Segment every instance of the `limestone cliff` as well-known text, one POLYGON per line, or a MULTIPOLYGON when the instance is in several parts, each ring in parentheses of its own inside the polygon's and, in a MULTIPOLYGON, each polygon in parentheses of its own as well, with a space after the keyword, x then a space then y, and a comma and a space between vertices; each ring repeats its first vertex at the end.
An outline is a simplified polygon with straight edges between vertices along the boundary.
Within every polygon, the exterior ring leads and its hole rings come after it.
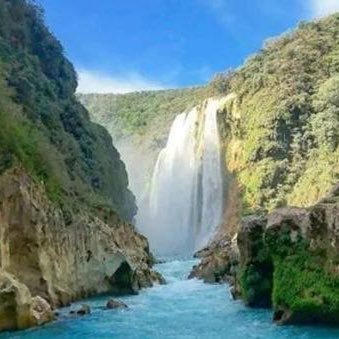
POLYGON ((43 298, 38 296, 33 298, 28 288, 24 285, 18 282, 15 277, 0 269, 0 330, 24 329, 30 327, 42 325, 54 319, 54 314, 49 304, 43 298))
POLYGON ((339 146, 338 142, 339 106, 338 50, 339 30, 339 15, 335 14, 321 20, 301 24, 294 30, 266 43, 262 50, 248 60, 243 67, 219 77, 212 85, 221 89, 219 94, 225 96, 225 102, 219 113, 219 122, 224 146, 226 197, 225 203, 226 209, 224 223, 219 233, 204 254, 201 264, 193 270, 192 275, 208 281, 227 280, 233 284, 232 291, 235 297, 241 296, 248 306, 263 307, 273 306, 276 311, 276 320, 282 323, 311 321, 336 322, 337 294, 336 260, 339 251, 333 231, 336 227, 337 204, 319 203, 314 206, 339 179, 339 146), (279 248, 287 249, 286 244, 289 238, 294 239, 289 245, 290 253, 279 253, 279 248), (293 209, 286 206, 296 206, 303 209, 293 209))
MULTIPOLYGON (((61 209, 50 202, 46 195, 44 185, 35 181, 20 168, 8 171, 0 177, 0 257, 1 269, 13 275, 18 280, 18 284, 23 284, 27 290, 26 295, 39 296, 48 301, 53 307, 65 305, 77 299, 84 298, 94 294, 110 292, 117 293, 136 293, 140 288, 152 286, 153 282, 161 282, 161 277, 150 269, 153 259, 149 251, 147 240, 136 232, 133 227, 115 214, 103 215, 99 218, 89 214, 84 210, 65 218, 61 209)), ((18 324, 17 328, 24 327, 18 324)))

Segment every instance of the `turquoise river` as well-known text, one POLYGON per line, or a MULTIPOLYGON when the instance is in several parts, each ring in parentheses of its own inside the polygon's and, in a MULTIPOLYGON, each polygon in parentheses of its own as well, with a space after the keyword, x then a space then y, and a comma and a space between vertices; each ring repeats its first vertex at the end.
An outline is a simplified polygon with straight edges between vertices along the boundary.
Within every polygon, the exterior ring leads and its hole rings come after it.
POLYGON ((160 264, 156 267, 167 279, 168 284, 144 290, 139 295, 120 298, 130 306, 128 310, 107 310, 103 308, 109 296, 90 299, 83 302, 91 306, 92 311, 91 315, 80 317, 72 317, 68 315, 70 309, 62 309, 59 320, 40 328, 21 332, 3 333, 0 338, 46 339, 89 338, 133 338, 137 339, 158 338, 244 338, 248 339, 253 338, 277 339, 286 338, 339 338, 339 330, 325 327, 282 327, 274 325, 271 320, 272 315, 269 310, 256 310, 247 308, 240 302, 231 300, 228 292, 227 285, 209 285, 195 279, 187 280, 186 278, 195 260, 173 260, 160 264))

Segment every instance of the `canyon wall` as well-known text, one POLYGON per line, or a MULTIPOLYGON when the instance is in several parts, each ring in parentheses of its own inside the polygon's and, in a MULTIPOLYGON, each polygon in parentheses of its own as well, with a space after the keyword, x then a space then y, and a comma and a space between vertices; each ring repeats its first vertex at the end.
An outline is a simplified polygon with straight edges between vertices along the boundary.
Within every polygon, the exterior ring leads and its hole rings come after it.
POLYGON ((126 169, 106 130, 90 121, 88 112, 76 99, 77 76, 71 63, 65 58, 62 46, 44 24, 43 11, 35 2, 23 0, 0 0, 0 260, 0 330, 20 329, 38 325, 53 320, 52 308, 65 305, 75 300, 100 293, 136 293, 140 288, 150 286, 155 282, 162 282, 161 276, 151 270, 153 259, 146 239, 136 232, 132 222, 137 210, 134 196, 129 189, 126 169))
MULTIPOLYGON (((98 211, 99 217, 90 214, 85 210, 81 210, 65 217, 61 209, 50 202, 46 194, 44 185, 36 181, 21 168, 16 168, 3 174, 0 178, 0 255, 1 271, 12 274, 12 281, 19 286, 20 293, 26 289, 26 299, 30 302, 30 296, 42 298, 53 308, 68 305, 70 302, 101 293, 137 293, 139 289, 152 286, 154 282, 163 283, 160 275, 151 270, 153 259, 146 239, 135 231, 133 226, 122 220, 117 214, 98 211)), ((13 325, 6 321, 1 329, 22 328, 26 325, 13 325)), ((14 300, 12 306, 16 311, 14 317, 18 317, 19 307, 14 300)), ((5 290, 0 290, 0 299, 7 295, 5 290)), ((26 317, 31 318, 28 314, 31 308, 27 307, 26 317)), ((37 324, 27 321, 27 326, 37 324)), ((8 317, 8 310, 3 312, 8 317)))

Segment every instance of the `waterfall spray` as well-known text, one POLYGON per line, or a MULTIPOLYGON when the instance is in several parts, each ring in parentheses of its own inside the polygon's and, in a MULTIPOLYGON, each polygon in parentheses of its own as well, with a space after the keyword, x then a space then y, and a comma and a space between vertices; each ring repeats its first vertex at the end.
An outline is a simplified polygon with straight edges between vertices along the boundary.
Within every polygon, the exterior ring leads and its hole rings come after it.
POLYGON ((222 212, 223 190, 222 178, 220 141, 217 124, 217 112, 220 102, 216 99, 208 99, 201 107, 192 109, 189 113, 183 113, 177 116, 172 125, 166 147, 160 152, 154 169, 148 203, 142 209, 138 217, 137 224, 139 228, 149 239, 152 248, 159 254, 189 254, 205 245, 211 237, 221 220, 222 212))

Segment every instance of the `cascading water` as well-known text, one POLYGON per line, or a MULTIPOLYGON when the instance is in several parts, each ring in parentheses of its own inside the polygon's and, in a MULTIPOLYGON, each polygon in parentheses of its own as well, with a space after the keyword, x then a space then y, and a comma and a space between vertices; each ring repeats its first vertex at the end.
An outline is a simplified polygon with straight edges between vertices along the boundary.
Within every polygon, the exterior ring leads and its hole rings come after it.
POLYGON ((160 153, 154 169, 148 203, 140 211, 137 222, 138 227, 148 238, 153 249, 157 254, 189 254, 206 244, 221 221, 222 212, 223 190, 220 151, 220 145, 217 121, 217 112, 220 102, 216 99, 209 99, 200 108, 195 108, 189 112, 178 115, 172 125, 167 144, 160 153))

